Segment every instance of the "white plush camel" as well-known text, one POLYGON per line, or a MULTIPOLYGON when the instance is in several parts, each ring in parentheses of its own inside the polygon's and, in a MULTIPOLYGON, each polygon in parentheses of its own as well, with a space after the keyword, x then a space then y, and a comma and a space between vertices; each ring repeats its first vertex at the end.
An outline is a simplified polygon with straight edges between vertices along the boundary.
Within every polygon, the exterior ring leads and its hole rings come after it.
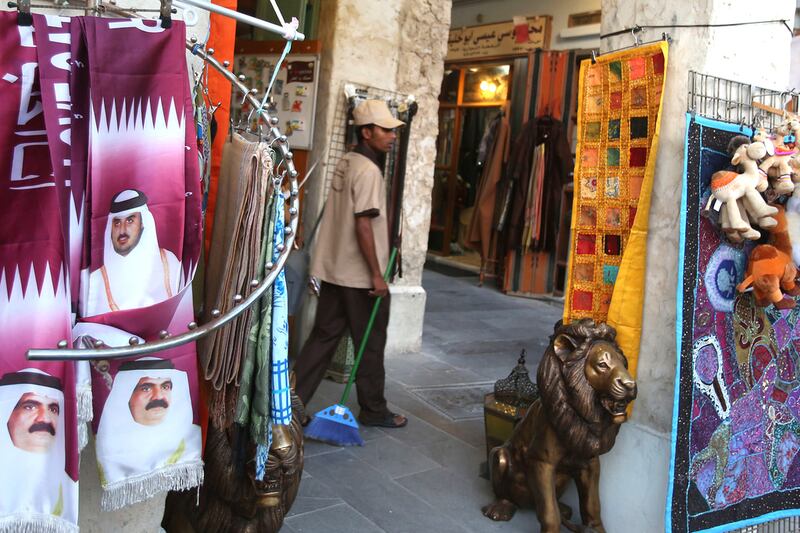
POLYGON ((762 234, 751 226, 757 225, 757 220, 752 215, 748 213, 744 206, 744 199, 739 199, 736 203, 743 220, 749 221, 751 228, 743 232, 738 231, 733 229, 727 214, 727 210, 723 209, 720 213, 720 225, 730 241, 734 243, 740 243, 746 240, 759 240, 762 234))
POLYGON ((766 155, 766 148, 763 142, 751 142, 747 137, 737 136, 729 143, 729 153, 733 152, 731 163, 739 166, 744 171, 740 173, 725 170, 714 173, 711 182, 712 198, 709 199, 709 206, 714 198, 722 203, 721 222, 724 231, 730 235, 737 233, 732 240, 748 239, 753 240, 760 237, 760 233, 749 224, 749 219, 754 219, 761 228, 767 229, 777 226, 777 221, 771 216, 777 213, 777 209, 766 204, 760 193, 768 187, 766 175, 760 171, 757 162, 766 155))

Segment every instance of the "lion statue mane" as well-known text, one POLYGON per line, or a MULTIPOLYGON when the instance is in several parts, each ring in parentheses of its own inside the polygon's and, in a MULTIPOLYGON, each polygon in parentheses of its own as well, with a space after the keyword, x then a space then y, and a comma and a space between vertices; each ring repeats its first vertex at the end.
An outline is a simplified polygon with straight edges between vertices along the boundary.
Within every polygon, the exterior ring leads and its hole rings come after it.
MULTIPOLYGON (((621 350, 616 342, 616 330, 604 323, 596 324, 590 320, 585 319, 562 326, 560 320, 556 325, 554 333, 550 338, 550 346, 545 352, 537 372, 537 381, 542 405, 552 426, 561 441, 577 455, 591 457, 607 453, 614 445, 621 424, 614 422, 611 412, 626 408, 628 403, 623 400, 614 401, 595 390, 586 378, 584 368, 590 347, 600 340, 605 341, 621 354, 621 350)), ((627 360, 623 361, 627 369, 627 360)))

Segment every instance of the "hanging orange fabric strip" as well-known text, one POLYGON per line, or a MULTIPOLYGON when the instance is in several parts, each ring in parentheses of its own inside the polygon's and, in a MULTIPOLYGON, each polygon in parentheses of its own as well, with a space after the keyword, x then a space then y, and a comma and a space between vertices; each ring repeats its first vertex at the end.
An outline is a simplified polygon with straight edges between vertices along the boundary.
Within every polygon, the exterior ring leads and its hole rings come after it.
MULTIPOLYGON (((211 102, 221 104, 214 114, 217 127, 211 154, 211 173, 205 223, 205 251, 207 255, 210 245, 215 209, 217 186, 221 163, 223 147, 228 134, 230 114, 230 108, 232 85, 218 72, 211 68, 208 78, 208 89, 211 102)), ((236 30, 236 20, 212 13, 210 17, 210 37, 206 48, 215 48, 215 57, 221 62, 227 60, 233 65, 236 30)), ((237 0, 214 0, 214 4, 234 10, 237 8, 237 0)))
MULTIPOLYGON (((214 105, 221 104, 214 114, 217 125, 211 153, 211 172, 205 223, 204 248, 206 256, 210 247, 215 209, 218 179, 220 172, 223 148, 229 130, 231 94, 232 88, 231 83, 214 69, 209 69, 208 84, 209 99, 214 105)), ((210 17, 210 34, 207 47, 215 49, 215 56, 221 63, 226 60, 230 61, 230 65, 234 65, 234 52, 236 33, 236 20, 212 13, 210 17)), ((208 426, 207 387, 201 386, 200 421, 202 432, 203 450, 205 448, 208 426)), ((237 8, 237 0, 214 0, 214 4, 234 10, 237 8)))

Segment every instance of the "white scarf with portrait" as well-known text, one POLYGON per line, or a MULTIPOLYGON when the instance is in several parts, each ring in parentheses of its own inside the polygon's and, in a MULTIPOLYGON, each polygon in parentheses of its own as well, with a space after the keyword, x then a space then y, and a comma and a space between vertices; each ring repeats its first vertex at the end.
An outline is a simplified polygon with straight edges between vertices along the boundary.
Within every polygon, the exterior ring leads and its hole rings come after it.
MULTIPOLYGON (((20 383, 0 386, 0 473, 7 483, 0 484, 0 531, 5 531, 6 524, 13 529, 21 523, 34 524, 36 532, 64 531, 65 524, 73 525, 77 523, 78 500, 78 483, 70 478, 65 472, 65 435, 64 398, 62 390, 31 383, 20 383), (9 418, 20 399, 26 392, 57 399, 60 407, 54 443, 45 454, 22 450, 14 445, 8 427, 9 418)), ((20 371, 49 375, 37 369, 28 368, 20 371)))
MULTIPOLYGON (((201 427, 193 423, 192 405, 188 380, 186 372, 172 368, 144 368, 133 370, 120 370, 114 378, 112 388, 103 408, 96 437, 97 461, 104 493, 101 504, 104 509, 109 510, 118 508, 133 497, 133 501, 140 501, 165 490, 163 486, 170 486, 175 490, 182 490, 202 484, 201 427), (144 377, 172 379, 172 391, 168 409, 163 421, 156 425, 148 426, 135 421, 129 407, 131 396, 139 380, 144 377), (178 483, 170 485, 162 477, 178 483)), ((137 360, 158 362, 163 360, 150 357, 137 360)))

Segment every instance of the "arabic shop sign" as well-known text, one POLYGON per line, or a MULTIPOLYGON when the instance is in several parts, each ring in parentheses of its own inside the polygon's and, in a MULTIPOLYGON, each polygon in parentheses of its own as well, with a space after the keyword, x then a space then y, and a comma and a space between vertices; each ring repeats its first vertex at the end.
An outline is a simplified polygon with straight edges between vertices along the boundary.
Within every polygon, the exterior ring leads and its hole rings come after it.
POLYGON ((545 48, 549 45, 549 36, 550 16, 537 16, 527 18, 528 28, 528 36, 527 41, 517 42, 513 21, 450 30, 446 61, 452 61, 465 59, 504 56, 523 55, 534 49, 545 48))

